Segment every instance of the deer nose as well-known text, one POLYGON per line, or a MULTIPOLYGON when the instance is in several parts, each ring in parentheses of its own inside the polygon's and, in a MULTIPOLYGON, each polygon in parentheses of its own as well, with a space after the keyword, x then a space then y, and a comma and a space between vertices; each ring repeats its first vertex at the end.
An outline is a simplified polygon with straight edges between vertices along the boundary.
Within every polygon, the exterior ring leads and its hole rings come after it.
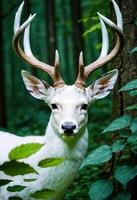
POLYGON ((77 125, 72 122, 64 122, 61 127, 62 127, 62 128, 64 131, 64 133, 73 133, 73 130, 77 127, 75 126, 77 125))

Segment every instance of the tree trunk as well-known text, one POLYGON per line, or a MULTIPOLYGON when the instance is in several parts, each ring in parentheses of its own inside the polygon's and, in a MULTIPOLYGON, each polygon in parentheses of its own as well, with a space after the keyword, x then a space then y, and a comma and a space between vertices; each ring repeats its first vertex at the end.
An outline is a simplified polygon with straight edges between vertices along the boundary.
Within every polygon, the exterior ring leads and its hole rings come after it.
MULTIPOLYGON (((137 57, 136 53, 131 54, 129 53, 136 45, 137 47, 137 25, 135 25, 135 21, 137 18, 137 5, 136 1, 131 0, 125 1, 121 1, 119 0, 120 8, 122 12, 124 23, 125 44, 124 48, 120 56, 117 57, 113 62, 113 66, 118 68, 120 73, 119 74, 119 78, 116 90, 117 91, 126 83, 131 80, 137 78, 137 57)), ((114 107, 114 117, 120 116, 126 112, 125 109, 128 106, 136 103, 137 102, 135 98, 132 98, 128 96, 125 91, 125 93, 120 93, 116 95, 116 93, 115 92, 114 99, 115 104, 114 107)), ((128 185, 128 189, 130 193, 131 191, 132 196, 132 200, 136 200, 137 194, 136 186, 137 184, 137 175, 128 185)), ((130 114, 135 115, 135 111, 130 111, 130 114)), ((137 158, 134 158, 135 164, 137 158)))
POLYGON ((74 56, 75 66, 78 66, 79 55, 80 51, 82 51, 84 48, 84 44, 82 36, 83 32, 83 28, 82 23, 79 22, 79 21, 82 17, 81 9, 80 0, 74 1, 75 0, 70 0, 71 6, 72 17, 73 31, 73 40, 74 52, 74 56))
MULTIPOLYGON (((2 16, 1 17, 0 15, 1 20, 0 21, 0 42, 1 40, 0 45, 0 126, 5 128, 7 125, 6 109, 5 91, 5 85, 4 70, 4 65, 3 50, 3 34, 2 36, 3 31, 2 16)), ((2 0, 0 0, 0 11, 2 11, 2 0)), ((0 14, 1 15, 1 12, 0 14)))
POLYGON ((46 27, 47 38, 46 42, 48 55, 48 62, 50 65, 54 65, 54 56, 56 48, 56 41, 55 26, 54 10, 54 0, 45 0, 45 4, 46 16, 45 15, 46 27))
MULTIPOLYGON (((137 76, 137 57, 136 53, 130 54, 129 51, 133 49, 136 45, 137 47, 137 25, 135 25, 135 21, 137 18, 137 5, 136 1, 129 0, 127 1, 121 1, 119 0, 120 9, 121 9, 123 17, 124 23, 125 44, 124 48, 122 52, 113 62, 113 66, 118 68, 119 70, 119 78, 116 90, 117 91, 126 83, 131 80, 135 79, 137 76)), ((129 105, 136 103, 136 102, 135 98, 129 98, 127 94, 125 93, 119 93, 118 95, 114 95, 114 100, 115 104, 114 109, 114 116, 122 115, 125 111, 125 108, 129 105)))

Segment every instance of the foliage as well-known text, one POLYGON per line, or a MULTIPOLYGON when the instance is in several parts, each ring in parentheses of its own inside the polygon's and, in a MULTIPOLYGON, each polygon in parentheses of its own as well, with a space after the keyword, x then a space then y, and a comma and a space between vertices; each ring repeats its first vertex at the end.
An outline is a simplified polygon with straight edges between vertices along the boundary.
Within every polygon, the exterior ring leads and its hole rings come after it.
POLYGON ((22 162, 14 161, 9 161, 7 162, 6 162, 1 165, 0 166, 0 171, 2 171, 6 174, 12 176, 22 175, 32 173, 37 173, 34 169, 27 164, 22 162))
POLYGON ((82 168, 88 165, 97 164, 99 165, 108 161, 112 158, 112 156, 111 147, 108 145, 102 145, 102 146, 98 148, 91 152, 92 153, 88 155, 88 156, 83 162, 81 166, 81 168, 82 168))
POLYGON ((111 182, 106 180, 99 180, 91 184, 89 194, 90 199, 99 200, 103 200, 107 198, 112 192, 113 190, 113 186, 111 182))
MULTIPOLYGON (((114 120, 105 128, 101 134, 102 135, 109 133, 111 138, 113 138, 111 145, 104 144, 98 147, 91 152, 83 162, 81 166, 81 169, 88 166, 92 167, 96 166, 102 166, 102 170, 101 174, 103 174, 105 179, 100 180, 98 174, 95 178, 96 181, 92 183, 90 187, 89 194, 90 199, 96 199, 98 200, 105 199, 109 196, 114 200, 126 200, 124 199, 130 200, 132 195, 132 194, 128 192, 128 185, 133 178, 137 175, 137 165, 133 162, 131 162, 134 156, 136 159, 137 151, 137 119, 135 116, 131 116, 126 114, 114 120)), ((130 98, 132 93, 137 87, 137 81, 136 79, 123 86, 120 90, 120 92, 128 92, 130 98)), ((127 107, 127 110, 136 110, 136 106, 134 105, 129 106, 131 107, 127 107)), ((133 93, 135 94, 131 96, 136 96, 137 93, 133 93)))
POLYGON ((50 167, 58 165, 64 161, 64 158, 47 158, 43 160, 42 160, 38 163, 38 167, 39 166, 43 168, 50 167))
POLYGON ((29 157, 30 156, 40 150, 40 148, 44 145, 42 144, 34 143, 30 143, 28 144, 24 144, 17 147, 13 149, 12 150, 9 154, 9 159, 12 160, 17 160, 29 157))
POLYGON ((46 199, 44 200, 48 199, 47 200, 54 195, 54 191, 53 190, 46 189, 39 191, 38 191, 30 196, 36 199, 46 199))

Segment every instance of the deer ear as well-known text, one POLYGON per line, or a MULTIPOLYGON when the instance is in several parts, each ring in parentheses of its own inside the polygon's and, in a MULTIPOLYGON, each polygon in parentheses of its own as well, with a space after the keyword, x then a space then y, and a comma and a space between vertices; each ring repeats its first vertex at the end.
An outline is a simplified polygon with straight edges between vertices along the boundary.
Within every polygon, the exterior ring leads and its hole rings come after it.
POLYGON ((25 85, 27 89, 33 97, 36 97, 34 98, 45 100, 48 94, 49 89, 53 88, 49 86, 46 82, 42 81, 29 73, 29 72, 23 70, 22 72, 21 70, 22 77, 25 85))
POLYGON ((100 79, 96 80, 93 84, 86 88, 87 95, 88 95, 91 101, 94 100, 103 98, 108 95, 113 88, 114 88, 118 75, 118 70, 116 69, 114 70, 113 70, 109 72, 108 73, 103 75, 100 79))

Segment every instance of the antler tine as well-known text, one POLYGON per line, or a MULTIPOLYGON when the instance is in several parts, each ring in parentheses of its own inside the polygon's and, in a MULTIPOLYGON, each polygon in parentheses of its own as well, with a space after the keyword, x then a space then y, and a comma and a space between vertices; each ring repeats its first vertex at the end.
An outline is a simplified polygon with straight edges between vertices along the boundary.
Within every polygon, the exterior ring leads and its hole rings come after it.
POLYGON ((55 75, 56 71, 56 67, 51 66, 45 63, 40 61, 35 57, 34 56, 31 50, 30 43, 29 35, 30 29, 30 25, 36 14, 32 15, 30 15, 28 19, 20 26, 20 22, 22 10, 23 10, 24 2, 20 5, 20 6, 17 12, 16 12, 14 24, 14 35, 12 44, 15 51, 18 55, 20 57, 25 61, 33 66, 37 68, 39 68, 48 73, 51 77, 53 80, 55 86, 56 84, 56 87, 59 87, 64 85, 64 82, 61 77, 59 71, 58 72, 58 78, 57 80, 55 75), (23 40, 24 52, 21 48, 19 41, 20 36, 23 32, 24 30, 24 38, 23 40))
POLYGON ((54 71, 54 80, 55 78, 56 82, 54 82, 54 87, 63 87, 64 86, 64 82, 61 77, 60 72, 60 67, 59 54, 57 49, 55 52, 55 56, 54 71))
MULTIPOLYGON (((117 24, 116 24, 104 16, 99 13, 98 14, 101 22, 102 34, 104 42, 102 46, 102 50, 100 56, 97 60, 92 63, 88 65, 84 68, 84 72, 83 83, 87 79, 91 72, 92 72, 96 69, 108 63, 114 58, 116 57, 119 52, 122 48, 124 43, 123 24, 122 15, 118 6, 114 0, 111 0, 113 4, 117 20, 117 24), (108 39, 105 40, 105 38, 107 34, 104 27, 105 27, 104 24, 105 26, 104 22, 109 26, 115 31, 117 35, 116 39, 116 43, 114 47, 111 52, 107 55, 108 51, 108 45, 107 43, 108 39)), ((83 87, 82 85, 81 87, 83 87)))
MULTIPOLYGON (((99 16, 101 26, 102 36, 102 47, 101 52, 99 58, 95 61, 93 62, 95 63, 100 59, 105 56, 106 56, 108 52, 109 44, 108 34, 105 24, 101 18, 99 16)), ((83 86, 84 88, 86 84, 85 81, 86 80, 84 72, 85 69, 84 68, 83 56, 82 51, 79 57, 79 70, 77 79, 75 83, 75 85, 82 88, 83 86)))
POLYGON ((79 68, 78 75, 77 79, 75 83, 76 86, 82 88, 80 87, 85 87, 84 74, 84 64, 83 57, 83 53, 81 50, 79 57, 79 68))
POLYGON ((109 40, 108 33, 104 22, 99 16, 101 26, 102 34, 102 47, 100 55, 98 59, 100 59, 104 57, 108 54, 109 46, 109 40))

